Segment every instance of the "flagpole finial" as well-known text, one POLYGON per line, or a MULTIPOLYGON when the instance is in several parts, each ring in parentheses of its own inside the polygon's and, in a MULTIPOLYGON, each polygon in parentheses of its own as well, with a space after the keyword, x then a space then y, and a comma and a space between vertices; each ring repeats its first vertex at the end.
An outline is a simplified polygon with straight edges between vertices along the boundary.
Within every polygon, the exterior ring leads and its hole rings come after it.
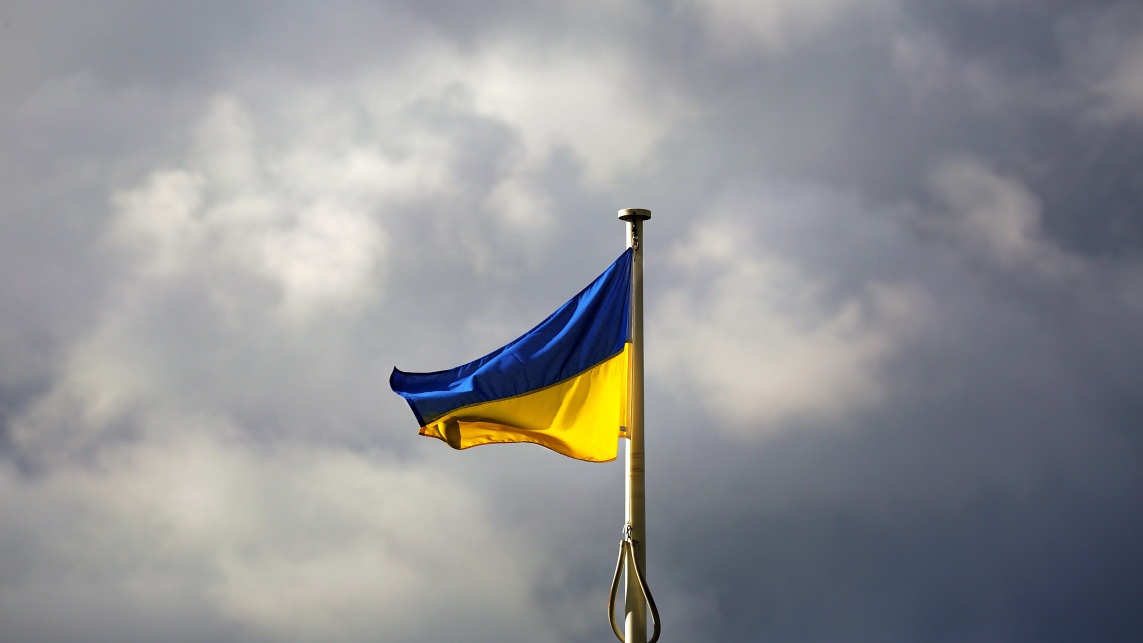
POLYGON ((625 221, 642 220, 646 220, 651 218, 651 211, 647 209, 635 208, 626 208, 618 211, 618 218, 625 221))

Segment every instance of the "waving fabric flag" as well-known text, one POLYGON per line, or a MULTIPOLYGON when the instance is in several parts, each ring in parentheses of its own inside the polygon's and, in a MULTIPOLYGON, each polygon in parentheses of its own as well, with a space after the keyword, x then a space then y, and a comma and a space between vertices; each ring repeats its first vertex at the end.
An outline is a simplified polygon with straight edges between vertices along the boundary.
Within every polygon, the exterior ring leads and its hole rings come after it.
POLYGON ((441 439, 457 450, 490 443, 532 442, 577 459, 602 462, 613 460, 627 415, 630 375, 631 330, 630 303, 632 252, 630 248, 592 283, 533 329, 501 348, 477 360, 449 370, 429 373, 411 373, 394 369, 390 379, 391 388, 408 402, 421 427, 420 434, 441 439))

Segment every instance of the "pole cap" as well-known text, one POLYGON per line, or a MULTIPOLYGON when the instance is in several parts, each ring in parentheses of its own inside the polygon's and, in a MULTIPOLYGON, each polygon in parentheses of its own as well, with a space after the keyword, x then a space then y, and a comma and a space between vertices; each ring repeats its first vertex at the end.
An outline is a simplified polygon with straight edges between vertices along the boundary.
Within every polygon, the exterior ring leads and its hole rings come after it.
POLYGON ((625 221, 646 220, 651 218, 651 211, 647 209, 635 208, 626 208, 618 211, 618 218, 625 221))

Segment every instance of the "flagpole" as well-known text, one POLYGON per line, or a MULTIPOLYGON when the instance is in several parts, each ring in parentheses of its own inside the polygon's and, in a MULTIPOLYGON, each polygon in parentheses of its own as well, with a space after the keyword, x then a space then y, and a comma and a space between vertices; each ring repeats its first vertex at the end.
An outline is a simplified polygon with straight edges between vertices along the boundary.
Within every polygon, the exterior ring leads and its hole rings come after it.
POLYGON ((633 255, 630 316, 632 349, 629 406, 629 420, 626 429, 628 441, 626 453, 625 516, 631 537, 639 545, 634 548, 634 559, 628 558, 625 570, 625 643, 646 643, 647 636, 646 602, 633 565, 637 563, 645 578, 646 569, 644 426, 643 290, 643 266, 642 223, 651 218, 651 211, 646 209, 628 208, 619 211, 618 218, 628 223, 627 236, 627 247, 633 249, 633 255))

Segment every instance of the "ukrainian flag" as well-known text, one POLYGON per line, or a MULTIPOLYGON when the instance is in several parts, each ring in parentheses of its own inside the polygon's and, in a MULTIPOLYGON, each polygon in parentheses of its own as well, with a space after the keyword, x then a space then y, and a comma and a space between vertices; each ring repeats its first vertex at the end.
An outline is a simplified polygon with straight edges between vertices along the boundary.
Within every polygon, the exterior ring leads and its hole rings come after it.
POLYGON ((391 388, 408 402, 421 427, 420 434, 441 439, 457 450, 490 443, 526 442, 538 444, 575 459, 600 462, 614 460, 626 420, 630 375, 630 297, 632 254, 630 248, 592 283, 533 329, 501 348, 477 360, 449 370, 429 373, 407 373, 395 368, 390 379, 391 388))

